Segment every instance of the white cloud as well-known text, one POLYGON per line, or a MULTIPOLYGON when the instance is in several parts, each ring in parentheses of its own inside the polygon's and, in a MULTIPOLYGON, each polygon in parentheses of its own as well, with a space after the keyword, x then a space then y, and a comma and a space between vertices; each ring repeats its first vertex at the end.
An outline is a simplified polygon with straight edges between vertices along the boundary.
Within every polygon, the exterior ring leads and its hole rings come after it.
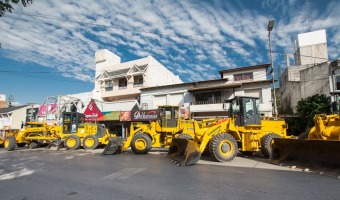
MULTIPOLYGON (((284 52, 292 53, 294 41, 298 33, 305 32, 310 28, 315 29, 327 28, 330 55, 335 56, 340 45, 338 20, 340 5, 334 1, 330 2, 325 10, 318 10, 312 13, 308 22, 305 4, 295 0, 277 0, 255 1, 252 5, 242 4, 245 2, 207 1, 157 1, 157 3, 150 1, 143 2, 111 0, 103 1, 54 1, 50 0, 41 2, 36 1, 27 8, 17 7, 15 13, 5 15, 0 22, 0 38, 5 52, 4 56, 12 59, 33 62, 64 72, 64 76, 86 81, 93 80, 94 60, 94 52, 99 49, 107 48, 127 61, 128 57, 142 57, 151 55, 160 59, 163 63, 189 81, 201 80, 210 77, 215 77, 218 70, 268 62, 268 34, 266 27, 269 19, 276 19, 275 26, 272 32, 273 50, 277 53, 273 55, 275 60, 284 59, 284 52), (195 73, 203 70, 200 66, 209 66, 210 71, 203 73, 195 73), (255 10, 249 6, 263 6, 255 10), (33 14, 26 15, 20 12, 33 14)), ((311 2, 310 9, 317 9, 316 5, 311 2)))

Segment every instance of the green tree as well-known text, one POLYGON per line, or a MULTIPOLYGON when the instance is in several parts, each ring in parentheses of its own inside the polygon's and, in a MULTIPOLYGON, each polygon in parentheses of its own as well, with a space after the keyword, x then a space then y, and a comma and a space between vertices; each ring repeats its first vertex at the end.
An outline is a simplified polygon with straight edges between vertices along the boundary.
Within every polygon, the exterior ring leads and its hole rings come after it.
POLYGON ((316 94, 312 96, 310 96, 299 101, 296 107, 296 113, 302 117, 301 123, 308 127, 309 128, 313 126, 314 125, 313 118, 316 114, 323 114, 321 113, 330 114, 331 112, 331 104, 327 98, 326 95, 322 94, 316 94))
POLYGON ((17 4, 21 2, 24 7, 25 7, 30 4, 32 4, 34 0, 0 0, 0 17, 2 17, 3 16, 5 12, 9 12, 11 13, 14 9, 12 5, 15 4, 17 4))
POLYGON ((13 95, 10 95, 8 99, 8 107, 12 107, 12 105, 13 107, 12 102, 14 102, 14 98, 13 95))

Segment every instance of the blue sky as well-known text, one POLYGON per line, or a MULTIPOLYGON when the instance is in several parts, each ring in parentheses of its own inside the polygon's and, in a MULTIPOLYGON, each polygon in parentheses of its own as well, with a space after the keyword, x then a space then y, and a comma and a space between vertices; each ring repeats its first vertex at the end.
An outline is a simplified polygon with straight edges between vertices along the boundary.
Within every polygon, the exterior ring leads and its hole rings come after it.
POLYGON ((94 87, 94 72, 95 68, 94 55, 96 50, 107 49, 121 57, 122 62, 130 61, 151 55, 155 58, 185 82, 213 79, 219 78, 218 71, 238 67, 269 63, 268 36, 267 26, 269 20, 275 19, 275 25, 271 34, 273 49, 274 66, 285 67, 285 53, 294 54, 294 41, 299 33, 326 29, 330 61, 339 58, 340 40, 340 2, 336 0, 216 0, 207 1, 187 0, 140 0, 136 1, 114 0, 93 1, 89 0, 80 1, 62 0, 58 1, 47 0, 35 2, 26 8, 18 5, 13 13, 6 13, 0 20, 0 41, 4 47, 0 49, 0 93, 8 96, 13 95, 15 101, 21 104, 30 103, 43 103, 47 96, 64 95, 91 91, 94 87))

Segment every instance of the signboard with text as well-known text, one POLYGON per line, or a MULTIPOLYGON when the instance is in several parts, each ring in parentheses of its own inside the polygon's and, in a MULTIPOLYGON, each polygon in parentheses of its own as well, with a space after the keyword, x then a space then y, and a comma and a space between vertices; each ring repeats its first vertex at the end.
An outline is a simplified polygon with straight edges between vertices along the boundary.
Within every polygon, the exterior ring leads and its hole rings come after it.
POLYGON ((159 119, 158 110, 140 110, 136 111, 131 111, 131 121, 154 121, 159 119))
POLYGON ((84 112, 85 116, 85 121, 96 121, 103 116, 102 112, 99 110, 94 100, 91 100, 86 109, 84 112))

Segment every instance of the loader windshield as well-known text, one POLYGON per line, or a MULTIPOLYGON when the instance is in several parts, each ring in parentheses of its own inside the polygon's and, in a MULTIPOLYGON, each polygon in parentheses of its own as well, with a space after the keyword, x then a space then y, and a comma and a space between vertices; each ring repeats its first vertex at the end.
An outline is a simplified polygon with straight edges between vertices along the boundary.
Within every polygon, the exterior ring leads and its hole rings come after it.
POLYGON ((230 104, 230 111, 229 111, 231 115, 238 115, 240 111, 240 105, 237 100, 238 99, 235 99, 231 101, 230 104))

